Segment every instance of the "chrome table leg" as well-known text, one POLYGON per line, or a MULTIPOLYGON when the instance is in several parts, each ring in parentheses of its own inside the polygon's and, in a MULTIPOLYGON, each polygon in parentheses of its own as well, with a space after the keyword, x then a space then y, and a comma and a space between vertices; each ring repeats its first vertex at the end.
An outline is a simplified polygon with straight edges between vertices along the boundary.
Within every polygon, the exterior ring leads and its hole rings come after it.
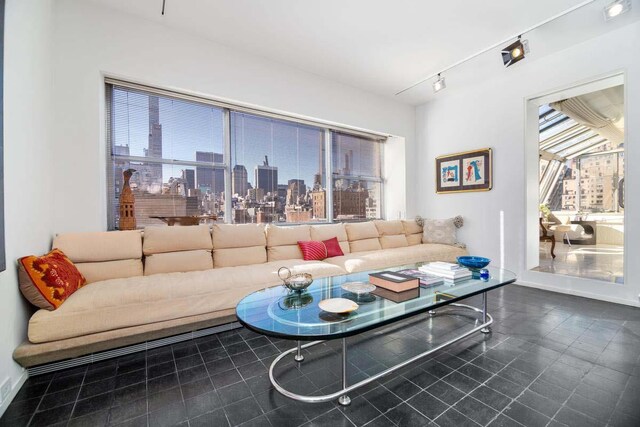
MULTIPOLYGON (((486 324, 488 319, 487 318, 487 292, 485 292, 481 295, 483 295, 483 299, 482 318, 483 324, 486 324)), ((479 331, 482 333, 487 334, 491 332, 490 326, 486 326, 479 331)))
POLYGON ((269 378, 271 383, 278 392, 287 397, 295 400, 310 403, 316 403, 325 402, 337 399, 341 405, 348 405, 351 401, 347 394, 352 391, 388 375, 425 357, 464 339, 471 335, 488 328, 493 321, 491 315, 486 312, 486 303, 484 306, 484 310, 464 304, 454 303, 450 303, 449 305, 473 311, 477 314, 481 313, 485 322, 462 334, 453 338, 448 341, 433 348, 403 361, 380 372, 348 386, 347 383, 347 354, 346 339, 342 338, 342 365, 343 371, 342 388, 333 393, 324 395, 302 395, 291 392, 279 384, 275 378, 275 368, 280 360, 292 354, 296 355, 301 349, 305 349, 323 343, 323 341, 316 341, 303 344, 285 351, 276 357, 272 362, 269 368, 269 378))
MULTIPOLYGON (((347 390, 347 353, 346 338, 342 338, 342 384, 343 390, 347 390)), ((341 405, 346 406, 351 403, 351 399, 345 394, 339 397, 338 401, 341 405)))
POLYGON ((301 362, 304 360, 304 356, 301 351, 302 350, 300 341, 297 341, 297 352, 294 356, 294 360, 297 362, 301 362))

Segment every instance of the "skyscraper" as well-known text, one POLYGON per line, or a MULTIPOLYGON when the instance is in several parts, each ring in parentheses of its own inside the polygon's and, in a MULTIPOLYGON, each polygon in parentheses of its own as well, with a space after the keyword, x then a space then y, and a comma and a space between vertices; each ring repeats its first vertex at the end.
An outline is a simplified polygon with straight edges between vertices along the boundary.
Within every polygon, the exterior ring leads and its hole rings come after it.
POLYGON ((268 158, 265 154, 265 159, 262 165, 257 165, 254 170, 255 186, 256 189, 262 189, 265 194, 270 193, 274 196, 277 192, 278 188, 278 168, 273 166, 269 166, 268 162, 268 158))
POLYGON ((182 170, 182 179, 185 180, 187 193, 188 193, 188 190, 192 190, 196 188, 195 185, 195 171, 192 169, 186 169, 182 170))
POLYGON ((297 204, 300 197, 306 195, 306 186, 303 179, 289 179, 288 182, 286 194, 286 205, 293 205, 297 204))
POLYGON ((232 194, 237 194, 241 196, 245 196, 247 192, 248 188, 248 174, 246 169, 244 165, 234 165, 232 172, 232 194))
MULTIPOLYGON (((144 149, 144 156, 155 159, 162 159, 162 125, 160 124, 159 105, 159 98, 156 96, 149 96, 148 113, 149 126, 148 143, 148 148, 144 149)), ((162 187, 162 165, 154 163, 145 163, 139 167, 138 174, 138 180, 140 184, 140 190, 155 193, 160 192, 162 187)))
MULTIPOLYGON (((214 169, 213 167, 197 166, 196 169, 196 187, 201 190, 208 189, 214 193, 219 194, 224 192, 224 169, 214 169)), ((196 161, 200 162, 215 163, 223 163, 223 154, 219 153, 196 151, 196 161)))

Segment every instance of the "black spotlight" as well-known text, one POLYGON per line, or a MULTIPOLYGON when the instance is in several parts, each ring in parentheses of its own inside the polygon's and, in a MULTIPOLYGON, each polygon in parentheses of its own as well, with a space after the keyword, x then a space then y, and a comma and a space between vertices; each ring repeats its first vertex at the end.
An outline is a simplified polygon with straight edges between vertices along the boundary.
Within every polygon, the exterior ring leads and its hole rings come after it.
POLYGON ((517 41, 502 49, 501 53, 504 65, 508 67, 525 58, 525 54, 529 53, 528 40, 522 40, 519 36, 517 41))

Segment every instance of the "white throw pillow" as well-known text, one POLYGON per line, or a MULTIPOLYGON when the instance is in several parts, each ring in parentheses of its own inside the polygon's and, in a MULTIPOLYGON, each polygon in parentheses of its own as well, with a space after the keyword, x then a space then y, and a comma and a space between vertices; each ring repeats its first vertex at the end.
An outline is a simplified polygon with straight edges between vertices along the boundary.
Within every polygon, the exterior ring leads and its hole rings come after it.
POLYGON ((456 245, 457 243, 456 229, 461 227, 463 224, 462 216, 457 216, 457 217, 445 219, 423 219, 423 232, 422 243, 434 243, 452 245, 456 245))

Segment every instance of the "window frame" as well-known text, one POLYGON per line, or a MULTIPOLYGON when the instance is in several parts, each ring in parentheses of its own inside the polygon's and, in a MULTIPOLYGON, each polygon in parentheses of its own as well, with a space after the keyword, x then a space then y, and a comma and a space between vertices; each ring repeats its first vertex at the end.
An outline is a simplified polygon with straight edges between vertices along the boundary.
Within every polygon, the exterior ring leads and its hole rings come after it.
MULTIPOLYGON (((333 201, 334 179, 344 179, 374 182, 380 185, 380 219, 384 219, 384 155, 385 143, 389 135, 336 125, 299 116, 280 113, 207 97, 174 91, 105 77, 104 81, 105 97, 105 124, 107 171, 107 230, 116 230, 115 203, 115 188, 111 188, 115 181, 113 165, 115 161, 145 162, 166 165, 197 167, 197 166, 224 170, 224 223, 233 223, 232 199, 232 163, 231 112, 237 112, 309 126, 324 130, 323 140, 325 151, 325 186, 326 194, 325 198, 327 219, 318 223, 334 223, 333 201), (133 90, 151 95, 197 103, 220 108, 223 114, 222 132, 223 152, 223 162, 209 162, 169 159, 158 159, 146 157, 114 154, 112 149, 114 144, 113 114, 113 89, 118 88, 133 90), (334 134, 343 134, 369 140, 373 143, 380 144, 380 177, 352 175, 347 176, 333 174, 332 154, 334 134)), ((308 223, 286 223, 276 222, 277 225, 285 226, 308 223)), ((342 220, 339 222, 354 222, 360 220, 342 220)), ((366 218, 361 221, 371 220, 366 218)))

